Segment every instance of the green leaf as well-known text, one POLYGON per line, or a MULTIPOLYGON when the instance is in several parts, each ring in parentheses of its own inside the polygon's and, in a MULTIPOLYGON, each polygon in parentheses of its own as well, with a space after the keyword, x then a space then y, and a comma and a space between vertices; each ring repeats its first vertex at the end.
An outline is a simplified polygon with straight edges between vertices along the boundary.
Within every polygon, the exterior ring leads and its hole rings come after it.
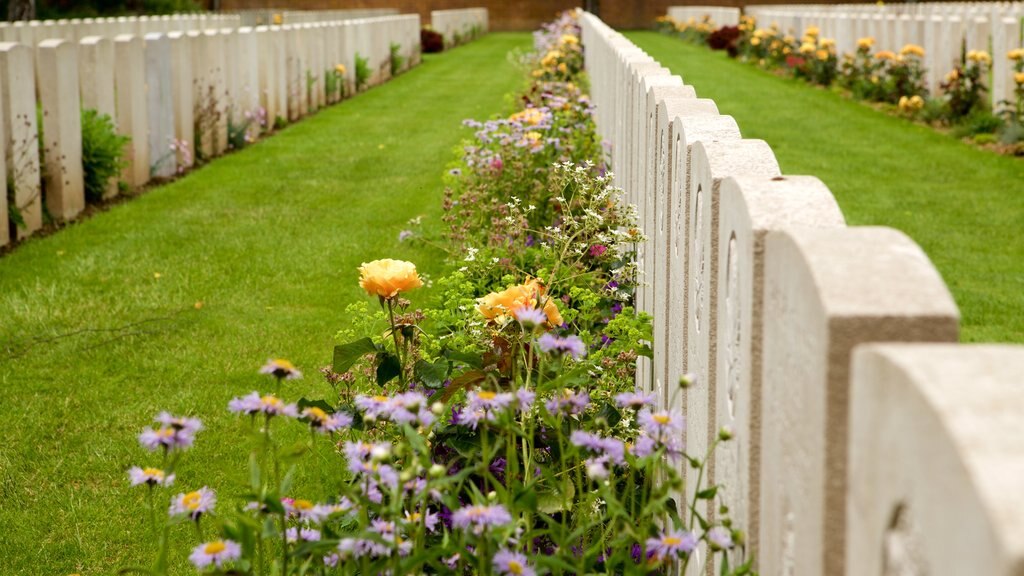
POLYGON ((257 455, 256 453, 251 453, 249 458, 250 478, 250 485, 253 491, 258 491, 261 485, 261 472, 257 455))
POLYGON ((416 379, 422 382, 425 387, 432 389, 438 389, 443 385, 448 373, 448 361, 443 358, 431 363, 422 359, 416 362, 414 366, 414 375, 416 379))
POLYGON ((514 499, 515 508, 520 509, 527 510, 531 512, 536 512, 538 508, 538 500, 536 491, 532 486, 521 488, 515 496, 514 499))
POLYGON ((714 486, 712 487, 698 492, 696 496, 699 499, 709 500, 714 498, 717 494, 718 486, 714 486))
POLYGON ((598 416, 606 421, 608 426, 610 428, 616 427, 614 426, 621 421, 621 413, 610 403, 605 403, 600 411, 598 416))
POLYGON ((454 351, 455 350, 445 349, 442 354, 446 358, 451 361, 461 363, 473 368, 481 368, 483 365, 483 359, 482 355, 474 353, 454 351))
POLYGON ((328 414, 332 414, 337 410, 323 399, 312 400, 302 397, 297 403, 297 407, 300 413, 305 409, 311 407, 319 408, 328 414))
POLYGON ((379 351, 369 336, 361 339, 345 344, 335 346, 333 358, 333 363, 332 370, 336 373, 343 373, 347 371, 364 355, 379 351))
POLYGON ((377 368, 376 375, 377 384, 382 386, 393 379, 399 376, 401 370, 401 366, 397 357, 391 353, 383 352, 378 354, 377 358, 379 363, 377 368))

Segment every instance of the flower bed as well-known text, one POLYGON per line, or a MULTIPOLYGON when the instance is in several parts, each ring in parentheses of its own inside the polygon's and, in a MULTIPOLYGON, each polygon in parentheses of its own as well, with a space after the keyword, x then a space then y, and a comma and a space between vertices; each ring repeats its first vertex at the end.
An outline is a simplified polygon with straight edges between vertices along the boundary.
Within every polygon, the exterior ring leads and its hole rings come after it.
POLYGON ((1005 55, 1013 64, 1015 88, 1013 100, 1000 102, 996 111, 988 105, 986 81, 992 65, 992 56, 983 51, 964 51, 957 66, 946 74, 935 97, 930 97, 924 81, 924 48, 909 43, 897 53, 887 50, 873 51, 874 38, 859 38, 856 53, 838 55, 834 40, 821 38, 818 26, 808 26, 800 38, 785 34, 775 26, 759 27, 753 17, 743 16, 738 27, 716 28, 711 20, 678 22, 666 17, 659 18, 656 24, 659 31, 691 42, 725 50, 732 56, 760 67, 825 87, 836 86, 856 99, 876 103, 886 110, 907 118, 949 130, 958 137, 969 137, 977 144, 991 144, 1000 152, 1024 155, 1024 49, 1014 50, 1005 55))
POLYGON ((450 272, 432 282, 441 299, 435 307, 414 307, 415 291, 426 283, 412 263, 385 259, 362 265, 359 282, 370 298, 348 307, 356 323, 340 332, 331 367, 321 370, 337 394, 332 398, 284 400, 303 373, 284 359, 265 364, 265 388, 233 399, 227 408, 251 421, 251 486, 237 513, 215 513, 216 493, 208 487, 172 496, 176 464, 202 428, 199 420, 162 414, 140 437, 141 446, 164 456, 159 467, 131 469, 131 483, 146 487, 158 555, 150 574, 166 574, 171 530, 197 530, 190 560, 202 573, 279 574, 474 573, 478 574, 661 573, 692 562, 700 546, 722 556, 723 573, 744 574, 742 535, 716 503, 717 486, 702 486, 708 454, 686 455, 682 441, 683 417, 656 409, 652 398, 634 390, 637 356, 649 355, 650 320, 630 307, 637 282, 632 252, 643 238, 635 226, 633 208, 622 205, 620 191, 611 186, 592 121, 575 16, 568 12, 536 34, 536 51, 519 57, 531 81, 509 117, 467 124, 477 129, 446 175, 445 217, 440 229, 403 231, 401 240, 431 242, 448 251, 450 272), (308 427, 310 443, 329 442, 338 448, 340 472, 321 494, 301 494, 291 481, 304 453, 282 443, 284 428, 308 427), (696 486, 683 503, 683 470, 696 486))

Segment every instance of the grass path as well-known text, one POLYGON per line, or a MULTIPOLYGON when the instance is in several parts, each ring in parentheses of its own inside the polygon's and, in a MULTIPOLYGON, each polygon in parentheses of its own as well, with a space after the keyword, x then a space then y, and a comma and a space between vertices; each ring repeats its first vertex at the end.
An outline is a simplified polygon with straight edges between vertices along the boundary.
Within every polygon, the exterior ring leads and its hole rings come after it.
POLYGON ((809 174, 819 177, 834 193, 850 225, 886 225, 904 231, 923 247, 939 270, 958 303, 962 316, 962 339, 968 341, 1024 342, 1024 231, 1024 160, 983 152, 927 128, 890 117, 828 91, 812 88, 801 81, 782 79, 748 65, 728 59, 723 52, 714 52, 651 32, 633 32, 626 36, 697 90, 699 96, 714 99, 721 113, 734 116, 745 138, 765 139, 772 147, 785 174, 809 174))
MULTIPOLYGON (((441 174, 465 131, 462 118, 483 118, 506 109, 505 96, 521 81, 505 57, 510 49, 529 47, 528 34, 492 34, 477 42, 425 61, 424 65, 368 93, 331 108, 241 152, 222 159, 182 179, 47 238, 31 241, 0 261, 0 528, 0 575, 113 574, 119 566, 149 561, 142 489, 129 489, 125 472, 129 466, 159 462, 139 449, 135 437, 159 410, 196 414, 207 424, 179 471, 176 490, 193 490, 206 483, 221 493, 222 506, 231 507, 247 478, 245 425, 225 411, 228 400, 263 383, 254 372, 269 357, 290 358, 308 375, 283 393, 291 399, 330 393, 315 369, 329 362, 334 333, 345 323, 345 305, 366 298, 357 285, 359 263, 384 256, 414 260, 427 272, 439 270, 441 254, 396 243, 408 218, 440 215, 441 174)), ((175 573, 189 573, 179 546, 175 573)), ((338 463, 326 450, 317 456, 328 466, 338 463)), ((183 526, 176 538, 190 544, 183 526)))

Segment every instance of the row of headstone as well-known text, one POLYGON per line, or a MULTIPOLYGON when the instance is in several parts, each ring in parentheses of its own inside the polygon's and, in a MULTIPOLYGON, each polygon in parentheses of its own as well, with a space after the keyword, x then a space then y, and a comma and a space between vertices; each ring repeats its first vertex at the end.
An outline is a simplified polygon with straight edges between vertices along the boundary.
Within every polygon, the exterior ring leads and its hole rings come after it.
POLYGON ((870 37, 875 40, 874 49, 898 52, 906 44, 915 44, 925 49, 924 63, 928 88, 935 92, 944 76, 960 62, 962 49, 987 51, 992 55, 992 72, 989 87, 993 108, 998 109, 1003 101, 1015 102, 1014 69, 1007 53, 1022 46, 1022 19, 1024 15, 1024 3, 927 3, 886 5, 882 7, 858 5, 796 5, 750 6, 744 8, 747 14, 755 17, 759 27, 775 24, 782 31, 798 37, 810 26, 819 26, 822 37, 834 39, 839 53, 854 53, 859 38, 870 37))
POLYGON ((487 8, 469 8, 465 9, 435 10, 431 11, 431 28, 444 36, 445 46, 457 44, 459 40, 464 42, 474 36, 487 32, 489 28, 489 17, 487 8))
MULTIPOLYGON (((902 232, 882 227, 849 227, 828 187, 812 176, 782 175, 771 148, 763 141, 743 138, 735 121, 599 18, 585 12, 581 17, 584 50, 599 134, 609 143, 614 180, 638 211, 639 223, 648 239, 636 256, 643 279, 636 306, 654 317, 653 360, 637 366, 638 387, 656 395, 659 407, 684 411, 687 454, 702 458, 725 426, 736 438, 719 446, 709 463, 705 486, 716 485, 735 527, 745 531, 745 552, 761 574, 808 576, 906 574, 1019 576, 1024 562, 1024 490, 1024 348, 957 346, 959 313, 948 289, 924 252, 902 232), (695 383, 687 389, 678 384, 687 373, 695 383)), ((688 574, 719 573, 705 549, 698 549, 688 574)), ((687 490, 676 501, 694 503, 695 475, 682 465, 687 490)), ((713 520, 721 511, 710 501, 698 511, 713 520)))
POLYGON ((76 42, 83 38, 91 36, 104 36, 112 38, 120 34, 131 34, 143 36, 149 33, 159 33, 197 31, 240 27, 240 18, 236 15, 214 14, 175 14, 177 15, 67 19, 36 21, 0 22, 0 41, 9 42, 16 42, 29 46, 35 46, 43 40, 57 38, 76 42))
POLYGON ((333 21, 394 15, 398 14, 400 10, 393 8, 381 8, 373 9, 368 8, 364 9, 316 10, 255 9, 239 10, 228 11, 240 17, 240 25, 249 26, 296 24, 333 21))
POLYGON ((717 6, 670 6, 667 10, 667 15, 671 18, 678 22, 684 23, 692 20, 699 22, 706 17, 717 27, 726 26, 734 26, 738 25, 740 17, 740 8, 717 6))
MULTIPOLYGON (((118 133, 131 137, 125 149, 126 166, 119 178, 133 188, 189 170, 198 155, 206 161, 222 154, 231 146, 230 138, 254 141, 278 122, 295 121, 356 91, 356 57, 365 58, 369 69, 368 87, 387 80, 392 74, 391 47, 396 45, 406 68, 419 63, 420 16, 414 14, 309 24, 215 30, 85 37, 79 41, 46 38, 33 49, 20 43, 0 42, 0 169, 0 246, 32 234, 42 226, 43 205, 55 221, 70 220, 83 210, 85 204, 82 165, 81 111, 88 108, 111 117, 118 133), (7 182, 13 183, 14 221, 7 219, 7 182), (44 161, 40 164, 40 137, 44 161)), ((117 181, 109 183, 106 197, 117 195, 117 181)))

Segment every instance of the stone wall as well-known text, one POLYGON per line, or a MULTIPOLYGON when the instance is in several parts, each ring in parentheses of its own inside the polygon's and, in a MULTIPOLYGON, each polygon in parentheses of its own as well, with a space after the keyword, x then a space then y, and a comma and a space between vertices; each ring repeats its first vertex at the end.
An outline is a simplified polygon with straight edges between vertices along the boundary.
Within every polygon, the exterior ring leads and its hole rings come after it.
MULTIPOLYGON (((392 74, 391 46, 396 45, 405 68, 419 63, 421 20, 415 14, 254 27, 238 26, 240 15, 94 19, 19 23, 0 27, 0 167, 0 246, 31 235, 43 226, 43 208, 57 223, 75 218, 84 208, 81 111, 89 108, 111 117, 118 133, 132 137, 125 149, 127 164, 119 178, 133 188, 189 170, 198 154, 208 161, 229 150, 229 136, 249 142, 272 130, 276 121, 295 121, 356 92, 356 58, 365 58, 370 73, 365 88, 388 80, 392 74), (8 181, 14 185, 12 199, 21 222, 7 219, 8 181)), ((117 180, 110 182, 105 197, 117 195, 117 180)))
MULTIPOLYGON (((638 208, 639 222, 648 240, 636 253, 644 284, 637 294, 638 308, 654 316, 653 361, 638 365, 638 386, 655 394, 660 406, 685 412, 687 453, 702 458, 724 427, 736 436, 716 452, 707 474, 736 526, 745 532, 746 549, 761 574, 801 576, 1024 574, 1024 352, 1024 347, 957 345, 959 312, 947 287, 923 251, 906 234, 884 227, 849 227, 829 189, 815 177, 781 174, 771 148, 763 141, 745 138, 734 120, 594 15, 581 14, 585 55, 599 134, 608 142, 615 181, 638 208), (687 372, 696 384, 683 390, 678 384, 687 372)), ((718 574, 718 565, 697 570, 709 551, 698 549, 690 574, 718 574)), ((700 513, 715 518, 720 508, 710 502, 700 513)))

